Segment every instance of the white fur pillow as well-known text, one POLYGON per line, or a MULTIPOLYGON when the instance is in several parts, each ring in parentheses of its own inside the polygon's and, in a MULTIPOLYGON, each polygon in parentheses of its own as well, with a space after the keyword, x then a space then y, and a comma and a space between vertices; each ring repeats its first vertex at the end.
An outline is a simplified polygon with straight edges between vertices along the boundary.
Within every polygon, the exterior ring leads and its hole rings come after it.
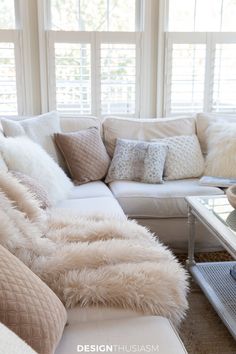
POLYGON ((29 138, 20 136, 20 137, 0 139, 0 150, 9 169, 23 173, 35 179, 44 187, 48 194, 52 203, 55 204, 61 200, 66 199, 73 185, 62 169, 57 164, 47 153, 42 147, 31 140, 29 138))
POLYGON ((208 153, 206 159, 206 164, 205 175, 221 177, 225 177, 234 178, 236 177, 236 124, 223 121, 219 122, 213 123, 207 130, 207 135, 208 153))
POLYGON ((45 151, 60 165, 64 168, 62 156, 60 154, 54 141, 54 133, 61 132, 59 115, 56 111, 52 111, 41 115, 16 121, 10 119, 2 118, 1 122, 5 136, 8 137, 27 136, 35 142, 42 146, 45 151))

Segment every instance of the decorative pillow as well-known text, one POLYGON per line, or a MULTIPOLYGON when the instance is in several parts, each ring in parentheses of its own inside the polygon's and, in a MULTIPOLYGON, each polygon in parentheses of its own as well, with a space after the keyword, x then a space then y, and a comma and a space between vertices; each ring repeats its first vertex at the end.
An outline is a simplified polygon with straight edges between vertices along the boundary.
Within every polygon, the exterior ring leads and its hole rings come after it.
POLYGON ((35 143, 27 137, 16 137, 14 138, 6 138, 0 141, 0 149, 9 169, 26 174, 39 182, 46 190, 52 203, 55 204, 59 201, 67 198, 68 195, 73 186, 73 184, 64 172, 50 156, 44 151, 42 147, 35 143))
POLYGON ((102 140, 99 130, 95 126, 85 130, 69 133, 61 133, 55 134, 55 140, 65 159, 72 178, 80 184, 102 179, 106 174, 110 163, 110 159, 102 140))
POLYGON ((208 153, 206 159, 206 168, 204 173, 205 175, 221 177, 236 178, 236 123, 228 123, 224 121, 211 124, 207 130, 208 153))
POLYGON ((15 171, 10 171, 13 176, 32 193, 39 202, 40 206, 42 209, 46 209, 52 206, 51 202, 50 201, 49 196, 46 190, 45 189, 38 181, 23 173, 15 171))
POLYGON ((164 172, 165 180, 173 180, 189 178, 198 177, 202 175, 204 170, 204 160, 198 139, 196 135, 191 135, 189 136, 178 136, 166 138, 161 140, 168 145, 168 151, 165 166, 164 172))
POLYGON ((53 111, 48 113, 30 118, 25 119, 18 121, 7 119, 1 119, 3 129, 5 136, 9 137, 13 137, 26 135, 35 142, 42 146, 53 159, 59 164, 63 163, 62 157, 60 155, 55 144, 53 134, 61 131, 60 124, 60 119, 58 113, 53 111))
POLYGON ((163 170, 167 152, 167 145, 160 142, 145 142, 132 140, 118 139, 116 145, 113 158, 106 178, 106 182, 109 183, 115 180, 128 180, 149 183, 162 183, 163 170))
POLYGON ((61 302, 49 287, 44 283, 28 268, 17 258, 0 245, 0 321, 20 337, 38 353, 45 354, 54 353, 57 345, 61 338, 67 318, 66 310, 61 302))

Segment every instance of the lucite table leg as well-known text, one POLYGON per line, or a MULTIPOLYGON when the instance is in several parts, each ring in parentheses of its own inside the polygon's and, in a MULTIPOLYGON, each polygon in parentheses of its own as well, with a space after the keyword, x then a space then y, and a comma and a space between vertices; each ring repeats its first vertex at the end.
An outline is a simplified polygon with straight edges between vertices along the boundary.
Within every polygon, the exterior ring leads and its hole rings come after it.
POLYGON ((192 213, 192 210, 190 206, 188 208, 188 228, 189 232, 188 247, 188 258, 186 264, 188 268, 194 265, 195 265, 194 253, 195 239, 195 231, 196 221, 195 217, 192 213))

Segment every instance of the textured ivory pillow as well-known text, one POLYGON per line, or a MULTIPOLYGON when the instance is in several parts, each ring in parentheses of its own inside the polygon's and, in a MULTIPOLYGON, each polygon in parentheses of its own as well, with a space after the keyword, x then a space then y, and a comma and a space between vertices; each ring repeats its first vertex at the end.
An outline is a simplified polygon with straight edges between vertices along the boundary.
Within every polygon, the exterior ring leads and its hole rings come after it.
POLYGON ((52 205, 48 194, 44 187, 36 180, 29 176, 23 173, 15 171, 9 171, 19 182, 27 188, 38 201, 42 209, 46 209, 51 207, 52 205))
POLYGON ((236 123, 230 123, 223 121, 211 124, 207 130, 208 153, 206 159, 206 168, 204 173, 205 175, 221 177, 236 178, 236 123))
POLYGON ((44 283, 27 267, 17 258, 0 245, 0 321, 20 337, 39 354, 49 354, 54 353, 57 345, 61 338, 67 318, 66 310, 61 302, 49 287, 44 283))
POLYGON ((17 121, 12 120, 3 118, 1 121, 4 133, 6 137, 27 136, 35 142, 42 146, 53 159, 59 164, 63 164, 63 160, 59 153, 55 144, 53 134, 61 131, 60 124, 60 120, 59 116, 57 112, 52 111, 38 116, 17 121))
POLYGON ((162 179, 165 161, 168 147, 167 145, 159 142, 146 142, 129 140, 121 139, 117 139, 117 141, 113 157, 106 179, 106 183, 109 183, 115 180, 124 180, 137 181, 147 183, 163 183, 162 179))
POLYGON ((72 178, 80 184, 102 179, 106 174, 110 163, 110 159, 102 140, 99 130, 95 127, 92 127, 85 130, 69 133, 61 133, 55 134, 55 140, 65 159, 72 178))
POLYGON ((162 139, 163 142, 168 145, 168 152, 167 154, 164 172, 165 180, 173 180, 189 178, 198 177, 202 175, 204 170, 204 160, 198 139, 196 135, 191 135, 189 136, 178 136, 162 139))
POLYGON ((39 182, 46 190, 49 196, 51 203, 55 204, 61 200, 66 199, 73 185, 62 169, 58 165, 43 149, 42 147, 31 140, 29 138, 20 136, 21 137, 10 138, 6 138, 0 141, 0 150, 9 169, 26 174, 39 182))

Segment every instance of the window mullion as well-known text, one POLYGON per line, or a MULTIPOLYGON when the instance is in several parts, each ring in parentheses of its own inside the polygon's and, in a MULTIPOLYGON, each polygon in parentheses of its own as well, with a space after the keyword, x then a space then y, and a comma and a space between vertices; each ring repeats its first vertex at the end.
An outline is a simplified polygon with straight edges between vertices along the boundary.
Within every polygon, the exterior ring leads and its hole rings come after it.
POLYGON ((101 112, 100 105, 101 100, 100 97, 100 45, 100 41, 99 36, 95 31, 92 35, 91 44, 91 85, 92 107, 92 114, 96 116, 100 116, 100 110, 101 112))
POLYGON ((165 61, 164 80, 164 105, 163 103, 164 109, 164 116, 166 116, 170 115, 171 107, 171 87, 172 67, 172 50, 173 42, 170 35, 166 34, 166 38, 165 43, 166 41, 165 56, 165 61))
POLYGON ((16 84, 17 98, 18 114, 21 115, 26 114, 25 109, 25 99, 26 101, 25 93, 24 76, 22 68, 22 58, 21 45, 20 43, 22 42, 21 33, 17 30, 15 34, 14 47, 15 58, 16 76, 16 84))
POLYGON ((55 61, 55 54, 54 41, 52 38, 51 33, 50 31, 46 31, 47 43, 48 63, 48 71, 50 76, 48 82, 48 89, 49 95, 48 100, 49 110, 53 110, 56 109, 56 80, 55 61))
POLYGON ((208 112, 212 111, 213 97, 214 74, 215 51, 215 44, 213 40, 213 36, 212 33, 207 33, 206 36, 206 57, 205 78, 204 99, 204 111, 208 112))

